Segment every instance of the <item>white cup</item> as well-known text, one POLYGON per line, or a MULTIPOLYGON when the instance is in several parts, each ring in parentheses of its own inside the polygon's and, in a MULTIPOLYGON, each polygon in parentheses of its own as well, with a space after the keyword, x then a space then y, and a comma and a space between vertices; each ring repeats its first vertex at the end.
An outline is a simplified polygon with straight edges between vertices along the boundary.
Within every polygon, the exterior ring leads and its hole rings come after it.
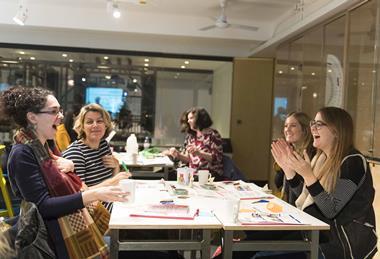
POLYGON ((202 185, 208 183, 209 179, 211 178, 211 174, 210 174, 209 170, 198 170, 198 181, 200 185, 202 185))
POLYGON ((135 181, 131 179, 123 179, 119 181, 119 185, 121 189, 125 192, 128 192, 129 194, 127 197, 128 200, 127 203, 133 203, 135 200, 135 181))
POLYGON ((221 204, 215 212, 216 216, 223 222, 221 223, 233 223, 231 224, 237 223, 238 219, 239 207, 240 201, 239 199, 227 198, 229 199, 220 200, 221 204))
POLYGON ((185 167, 181 167, 183 168, 177 168, 177 183, 182 185, 186 185, 186 186, 190 185, 192 178, 193 170, 189 168, 185 167))

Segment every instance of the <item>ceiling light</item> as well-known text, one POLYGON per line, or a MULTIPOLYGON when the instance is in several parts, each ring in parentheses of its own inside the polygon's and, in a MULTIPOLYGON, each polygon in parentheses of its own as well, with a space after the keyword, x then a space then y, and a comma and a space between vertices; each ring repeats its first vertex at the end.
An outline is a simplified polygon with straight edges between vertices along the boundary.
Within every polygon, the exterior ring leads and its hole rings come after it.
POLYGON ((315 72, 312 72, 311 75, 314 76, 316 75, 315 72))
POLYGON ((24 51, 20 51, 19 54, 24 55, 26 53, 24 51))
POLYGON ((75 80, 71 79, 69 80, 68 81, 68 85, 70 86, 74 86, 74 81, 75 80))
POLYGON ((332 73, 332 69, 328 69, 328 72, 331 73, 332 73))
POLYGON ((107 66, 98 65, 97 68, 100 69, 109 69, 109 67, 107 66))
POLYGON ((18 4, 18 9, 16 14, 13 18, 13 21, 18 24, 23 26, 24 24, 25 26, 25 22, 28 17, 28 8, 26 6, 26 0, 20 0, 18 4))
POLYGON ((186 60, 185 62, 184 60, 184 62, 187 66, 190 62, 186 60))
POLYGON ((71 63, 75 61, 73 59, 69 59, 69 63, 70 61, 71 63))
POLYGON ((149 62, 150 61, 147 57, 146 59, 145 57, 144 62, 149 62))
POLYGON ((111 76, 110 75, 106 75, 105 78, 109 80, 111 79, 111 76))
POLYGON ((134 78, 132 81, 134 82, 132 83, 137 83, 137 79, 134 78))
POLYGON ((317 98, 318 96, 318 94, 314 92, 313 94, 313 98, 317 98))
POLYGON ((30 60, 35 60, 35 57, 30 57, 30 60))
POLYGON ((147 67, 150 65, 147 63, 145 63, 144 66, 147 67))
POLYGON ((294 67, 289 68, 293 71, 294 69, 295 71, 295 67, 294 67))
POLYGON ((86 82, 86 78, 84 77, 81 78, 82 82, 86 82))
POLYGON ((108 60, 110 58, 108 56, 104 56, 104 60, 108 60))
POLYGON ((182 64, 181 69, 185 69, 187 67, 183 65, 182 64))
POLYGON ((118 5, 115 1, 115 3, 113 3, 113 9, 112 13, 114 18, 118 18, 117 19, 121 17, 121 13, 119 9, 118 5))
POLYGON ((68 56, 65 52, 64 54, 63 52, 62 57, 66 58, 68 56))
POLYGON ((279 74, 283 74, 283 71, 281 70, 278 71, 279 74))

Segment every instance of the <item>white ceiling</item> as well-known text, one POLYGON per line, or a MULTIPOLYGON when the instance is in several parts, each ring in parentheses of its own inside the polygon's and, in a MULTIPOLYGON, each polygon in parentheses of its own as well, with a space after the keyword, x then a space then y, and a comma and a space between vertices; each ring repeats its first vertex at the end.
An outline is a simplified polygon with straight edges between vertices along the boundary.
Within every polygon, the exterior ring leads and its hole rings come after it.
POLYGON ((106 9, 106 0, 28 0, 26 4, 28 8, 28 18, 25 26, 15 25, 12 19, 16 13, 18 5, 18 0, 0 0, 0 43, 13 43, 110 49, 192 55, 199 55, 233 57, 247 57, 254 54, 261 55, 274 55, 269 49, 285 39, 313 25, 360 1, 358 0, 228 0, 226 14, 229 22, 246 25, 260 27, 257 31, 242 30, 237 28, 215 29, 204 31, 198 29, 213 24, 214 20, 220 13, 219 0, 145 0, 147 4, 137 4, 138 0, 119 0, 118 2, 122 15, 120 19, 115 19, 106 9))

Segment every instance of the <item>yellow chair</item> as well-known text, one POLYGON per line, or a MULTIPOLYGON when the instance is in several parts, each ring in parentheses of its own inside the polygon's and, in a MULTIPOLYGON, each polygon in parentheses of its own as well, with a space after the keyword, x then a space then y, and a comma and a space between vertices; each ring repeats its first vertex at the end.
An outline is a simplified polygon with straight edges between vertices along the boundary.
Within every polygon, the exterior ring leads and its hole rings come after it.
MULTIPOLYGON (((6 209, 0 209, 0 216, 4 216, 13 217, 14 215, 10 197, 8 191, 6 184, 6 180, 3 174, 1 163, 1 160, 0 163, 0 186, 4 202, 5 202, 6 209)), ((5 149, 5 147, 4 145, 0 145, 0 158, 5 149)))

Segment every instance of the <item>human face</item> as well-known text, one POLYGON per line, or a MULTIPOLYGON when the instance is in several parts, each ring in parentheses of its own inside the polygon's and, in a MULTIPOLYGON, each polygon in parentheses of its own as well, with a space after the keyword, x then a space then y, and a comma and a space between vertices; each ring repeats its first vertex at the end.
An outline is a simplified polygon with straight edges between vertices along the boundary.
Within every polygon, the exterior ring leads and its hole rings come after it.
POLYGON ((314 147, 320 149, 328 155, 329 155, 332 148, 334 146, 335 136, 332 130, 331 130, 323 119, 320 113, 318 112, 315 117, 314 121, 319 124, 315 124, 311 126, 311 131, 314 139, 313 144, 314 147))
POLYGON ((191 129, 193 130, 197 130, 196 125, 196 119, 194 113, 190 112, 187 116, 188 120, 188 123, 191 129))
POLYGON ((295 144, 303 139, 304 136, 302 128, 300 124, 294 116, 291 116, 287 118, 284 125, 284 134, 285 138, 288 143, 295 144))
POLYGON ((33 118, 36 128, 36 132, 37 136, 43 144, 49 139, 54 139, 57 130, 57 126, 62 123, 63 115, 60 109, 60 105, 57 99, 53 95, 48 95, 46 99, 46 103, 44 107, 38 112, 34 114, 33 118))
POLYGON ((88 141, 92 143, 99 144, 102 138, 103 138, 105 134, 106 128, 104 120, 102 116, 99 112, 98 112, 91 111, 87 112, 84 118, 84 125, 83 130, 85 134, 85 138, 87 142, 88 141))

